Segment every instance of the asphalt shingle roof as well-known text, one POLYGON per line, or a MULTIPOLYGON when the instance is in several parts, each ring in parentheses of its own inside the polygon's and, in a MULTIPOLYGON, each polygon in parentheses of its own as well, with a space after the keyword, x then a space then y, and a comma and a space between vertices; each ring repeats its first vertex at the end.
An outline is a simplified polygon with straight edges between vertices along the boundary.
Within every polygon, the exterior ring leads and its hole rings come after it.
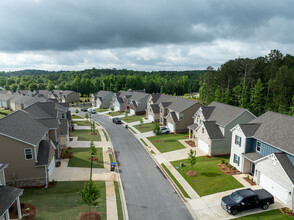
POLYGON ((253 120, 249 122, 255 124, 261 124, 252 136, 271 145, 279 148, 294 155, 294 117, 273 112, 269 111, 260 116, 253 120))
POLYGON ((159 113, 160 111, 159 105, 157 104, 151 104, 150 106, 154 114, 155 113, 159 113))
POLYGON ((224 126, 227 124, 243 112, 247 110, 246 109, 238 107, 225 104, 216 102, 213 102, 208 105, 210 107, 215 107, 213 111, 211 113, 207 120, 211 121, 215 121, 218 125, 224 126))
POLYGON ((170 114, 174 122, 174 123, 178 123, 179 121, 177 116, 175 112, 170 112, 170 114))
POLYGON ((173 100, 172 104, 168 106, 168 109, 178 112, 181 112, 194 105, 198 103, 199 102, 192 100, 178 97, 174 100, 173 100))
POLYGON ((247 158, 251 161, 253 162, 263 157, 259 154, 255 152, 251 152, 249 153, 243 154, 243 156, 247 158))
POLYGON ((205 127, 210 138, 210 139, 214 140, 212 139, 223 139, 224 137, 219 127, 216 123, 215 121, 204 121, 203 123, 205 127))
POLYGON ((245 124, 241 124, 239 125, 241 129, 246 137, 252 137, 258 128, 259 128, 260 124, 261 123, 249 123, 245 124))
POLYGON ((34 116, 32 117, 39 118, 57 118, 56 102, 48 102, 40 103, 42 102, 38 102, 24 109, 27 113, 28 112, 34 116))
POLYGON ((0 218, 3 216, 7 209, 11 208, 10 207, 20 195, 22 195, 24 190, 15 187, 5 186, 0 186, 0 218))
POLYGON ((58 119, 56 118, 46 118, 42 119, 43 118, 39 119, 35 119, 39 122, 42 123, 42 124, 50 129, 57 129, 58 127, 58 119))
POLYGON ((162 102, 171 102, 177 98, 178 97, 163 94, 157 93, 156 94, 152 94, 152 99, 154 104, 158 104, 162 102))
POLYGON ((68 128, 69 130, 67 120, 65 119, 60 119, 60 134, 62 135, 66 135, 68 132, 68 128))
POLYGON ((101 90, 99 92, 95 94, 95 97, 103 97, 111 93, 112 93, 114 92, 101 90))
POLYGON ((202 109, 202 113, 205 119, 207 120, 208 119, 215 108, 214 106, 203 106, 202 109))
POLYGON ((274 153, 276 157, 280 163, 284 170, 286 172, 292 183, 293 185, 294 183, 294 167, 293 165, 286 154, 281 152, 279 153, 274 153))
POLYGON ((43 166, 48 165, 49 158, 50 146, 50 141, 48 140, 42 140, 39 145, 38 153, 37 157, 37 161, 36 166, 43 166))
POLYGON ((188 126, 189 129, 195 130, 199 125, 196 123, 193 124, 188 126))
POLYGON ((137 92, 133 92, 133 93, 129 99, 133 101, 139 101, 147 96, 151 95, 147 93, 137 92))
POLYGON ((41 123, 36 120, 28 113, 22 110, 15 112, 1 119, 0 120, 0 133, 20 140, 31 144, 35 145, 39 144, 40 141, 48 131, 49 129, 41 123))

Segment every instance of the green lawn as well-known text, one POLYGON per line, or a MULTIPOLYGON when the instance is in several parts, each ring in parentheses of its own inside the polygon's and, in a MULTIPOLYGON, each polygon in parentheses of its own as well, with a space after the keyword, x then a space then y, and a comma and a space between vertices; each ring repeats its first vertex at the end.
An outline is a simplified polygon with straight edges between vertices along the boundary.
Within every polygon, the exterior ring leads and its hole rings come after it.
MULTIPOLYGON (((86 167, 90 168, 91 164, 91 162, 89 159, 90 156, 91 158, 91 153, 89 148, 72 148, 70 151, 74 153, 74 158, 70 159, 69 158, 68 167, 86 167)), ((98 161, 93 161, 93 168, 104 168, 102 148, 95 148, 97 149, 97 153, 93 156, 98 158, 98 161)))
POLYGON ((250 215, 238 218, 236 219, 241 220, 280 220, 289 219, 293 219, 293 217, 288 216, 284 214, 278 209, 277 210, 273 210, 260 213, 250 215))
POLYGON ((121 201, 119 190, 118 183, 119 182, 115 181, 114 182, 116 197, 117 208, 118 218, 120 220, 124 220, 123 215, 123 213, 121 201))
POLYGON ((12 113, 13 113, 13 112, 9 110, 5 110, 4 108, 0 108, 0 118, 2 118, 12 113))
POLYGON ((79 126, 90 126, 90 121, 76 121, 73 123, 75 123, 79 126))
POLYGON ((107 115, 114 117, 120 115, 124 115, 124 112, 117 111, 115 112, 111 112, 108 114, 107 115))
POLYGON ((96 112, 104 112, 109 111, 109 109, 97 108, 96 110, 95 108, 96 112))
POLYGON ((111 152, 109 155, 110 161, 110 163, 115 162, 113 160, 113 156, 111 152))
MULTIPOLYGON (((37 220, 66 219, 80 219, 79 214, 84 212, 88 212, 88 206, 84 205, 80 205, 77 201, 80 197, 77 192, 83 187, 86 182, 82 181, 72 181, 70 182, 58 182, 56 186, 52 188, 44 189, 46 188, 32 189, 25 189, 23 194, 20 198, 22 203, 29 203, 34 205, 37 209, 37 214, 35 218, 37 220)), ((100 202, 97 208, 92 207, 92 209, 96 209, 97 212, 101 212, 101 219, 106 220, 106 190, 104 181, 94 181, 100 190, 101 196, 98 201, 100 202)))
POLYGON ((225 159, 225 161, 229 161, 229 155, 224 157, 215 157, 211 158, 201 157, 197 157, 197 162, 194 166, 194 170, 198 173, 196 177, 191 177, 186 175, 186 171, 187 172, 191 170, 191 166, 188 164, 187 159, 183 160, 176 161, 170 162, 174 167, 179 166, 182 161, 186 166, 181 169, 183 170, 177 169, 178 171, 194 189, 200 196, 203 196, 238 188, 243 187, 243 185, 237 181, 234 177, 223 173, 217 168, 217 164, 220 163, 221 159, 225 159))
POLYGON ((81 141, 91 141, 92 138, 93 140, 94 141, 101 141, 101 138, 99 133, 96 129, 96 135, 92 135, 90 131, 91 130, 73 130, 75 131, 70 131, 70 136, 73 137, 78 137, 78 140, 81 141))
POLYGON ((142 133, 152 131, 154 129, 155 125, 154 123, 145 123, 147 124, 142 124, 142 126, 140 125, 135 125, 134 127, 142 133))
POLYGON ((70 116, 72 117, 70 118, 75 119, 82 119, 83 117, 76 114, 74 114, 70 116))
POLYGON ((108 136, 105 130, 103 128, 102 130, 106 139, 106 141, 110 141, 109 140, 108 136))
POLYGON ((146 138, 150 141, 151 141, 154 146, 162 153, 177 150, 186 148, 177 140, 184 139, 185 139, 186 134, 162 134, 160 135, 146 138))
POLYGON ((121 120, 122 120, 128 123, 135 122, 135 121, 139 121, 140 119, 145 117, 145 115, 132 115, 134 116, 130 116, 121 118, 121 120))
POLYGON ((191 198, 188 194, 180 184, 170 171, 163 163, 161 165, 165 170, 171 178, 181 191, 183 195, 187 198, 191 198))

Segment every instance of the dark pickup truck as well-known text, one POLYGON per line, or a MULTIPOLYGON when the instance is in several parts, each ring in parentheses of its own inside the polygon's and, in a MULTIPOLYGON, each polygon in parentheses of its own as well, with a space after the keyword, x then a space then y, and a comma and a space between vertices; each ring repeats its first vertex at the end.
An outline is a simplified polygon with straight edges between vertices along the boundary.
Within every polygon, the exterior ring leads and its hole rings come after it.
POLYGON ((274 203, 274 197, 267 191, 263 189, 257 190, 247 189, 243 189, 245 190, 239 190, 235 192, 234 192, 230 195, 223 197, 221 203, 222 208, 226 210, 229 214, 235 215, 240 211, 256 208, 261 208, 264 210, 268 209, 269 205, 274 203))

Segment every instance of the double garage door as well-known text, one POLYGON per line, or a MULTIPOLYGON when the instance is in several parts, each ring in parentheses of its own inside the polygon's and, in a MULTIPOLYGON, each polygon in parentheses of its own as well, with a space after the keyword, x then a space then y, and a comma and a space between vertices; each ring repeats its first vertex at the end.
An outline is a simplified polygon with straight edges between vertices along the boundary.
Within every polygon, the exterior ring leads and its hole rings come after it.
POLYGON ((197 139, 197 146, 201 149, 206 153, 208 153, 209 149, 209 145, 205 142, 198 138, 197 139))
POLYGON ((266 190, 271 193, 271 194, 282 202, 286 204, 287 204, 289 192, 286 188, 282 186, 267 176, 262 173, 260 173, 260 181, 259 185, 263 187, 266 190))

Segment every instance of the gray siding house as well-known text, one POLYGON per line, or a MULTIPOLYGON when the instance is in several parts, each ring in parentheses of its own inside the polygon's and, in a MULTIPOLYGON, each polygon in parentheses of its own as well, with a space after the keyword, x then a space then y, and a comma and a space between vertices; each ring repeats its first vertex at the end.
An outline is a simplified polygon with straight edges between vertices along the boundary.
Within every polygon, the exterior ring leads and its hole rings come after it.
POLYGON ((204 152, 211 156, 216 155, 223 155, 231 153, 231 135, 232 137, 231 129, 235 126, 240 123, 246 123, 256 118, 253 114, 246 109, 216 102, 212 102, 211 104, 206 107, 202 107, 195 113, 194 118, 194 124, 189 126, 189 134, 190 138, 194 139, 197 147, 201 148, 204 152))
POLYGON ((104 91, 102 90, 97 93, 93 93, 92 96, 92 106, 94 107, 108 109, 106 108, 110 108, 114 93, 110 91, 104 91))

